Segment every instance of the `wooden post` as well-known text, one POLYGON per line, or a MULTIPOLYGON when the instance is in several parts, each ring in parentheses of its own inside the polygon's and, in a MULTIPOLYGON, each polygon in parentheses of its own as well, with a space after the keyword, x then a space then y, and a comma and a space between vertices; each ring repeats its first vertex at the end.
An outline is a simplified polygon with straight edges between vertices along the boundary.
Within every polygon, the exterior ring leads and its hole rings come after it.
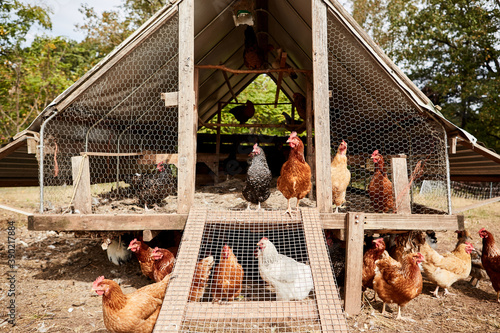
POLYGON ((396 208, 398 214, 411 214, 410 194, 409 196, 410 187, 408 179, 406 155, 401 155, 398 157, 394 157, 391 159, 391 163, 393 183, 393 188, 396 208))
MULTIPOLYGON (((307 161, 311 168, 312 178, 312 182, 314 186, 316 184, 315 167, 315 162, 313 158, 314 149, 313 146, 312 131, 313 127, 312 96, 313 93, 312 88, 311 79, 310 75, 307 76, 306 97, 306 120, 305 118, 306 123, 307 143, 307 161)), ((311 190, 308 195, 309 199, 313 200, 314 196, 313 190, 311 190)))
MULTIPOLYGON (((220 156, 221 136, 221 128, 219 125, 216 130, 216 159, 214 169, 215 177, 214 182, 216 185, 219 181, 219 164, 220 156)), ((217 118, 217 124, 221 124, 221 113, 222 105, 219 101, 218 105, 217 118)))
POLYGON ((88 156, 75 156, 71 157, 72 167, 73 187, 75 192, 75 196, 73 200, 73 204, 75 211, 78 210, 82 214, 91 214, 92 212, 91 192, 90 185, 90 177, 89 160, 88 156))
POLYGON ((197 112, 197 107, 195 103, 194 80, 194 0, 186 0, 179 3, 179 108, 178 106, 179 118, 178 151, 179 155, 177 213, 188 213, 194 201, 196 154, 196 143, 197 121, 198 117, 197 112))
POLYGON ((315 139, 315 149, 316 189, 317 207, 320 213, 330 212, 332 205, 332 194, 330 172, 330 124, 328 90, 328 65, 327 34, 327 8, 323 0, 312 0, 312 20, 313 72, 313 100, 315 139))
POLYGON ((363 252, 364 230, 364 216, 362 213, 351 212, 347 213, 346 238, 346 258, 345 291, 345 312, 351 315, 355 315, 359 313, 361 309, 362 285, 363 252))

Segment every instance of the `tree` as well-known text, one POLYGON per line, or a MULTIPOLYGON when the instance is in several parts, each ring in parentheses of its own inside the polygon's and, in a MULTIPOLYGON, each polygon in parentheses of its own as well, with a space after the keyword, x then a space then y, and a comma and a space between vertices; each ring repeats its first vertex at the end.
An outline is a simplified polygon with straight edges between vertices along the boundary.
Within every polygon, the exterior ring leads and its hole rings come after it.
POLYGON ((74 41, 63 38, 37 37, 30 46, 11 54, 0 66, 0 76, 6 79, 0 82, 0 142, 4 142, 10 137, 22 130, 31 123, 34 119, 50 102, 88 70, 87 60, 90 56, 90 52, 74 41))
POLYGON ((21 44, 25 41, 25 37, 27 33, 33 25, 38 24, 45 28, 50 29, 51 27, 51 22, 49 16, 49 8, 37 5, 24 4, 16 0, 9 0, 5 1, 0 1, 0 60, 9 54, 20 48, 21 44))
MULTIPOLYGON (((500 1, 484 0, 424 0, 418 1, 388 0, 382 7, 385 13, 384 18, 376 27, 383 27, 387 34, 372 35, 375 41, 379 43, 384 50, 430 98, 434 104, 439 104, 445 117, 478 138, 490 147, 500 150, 500 114, 498 107, 500 85, 499 76, 500 65, 499 61, 500 35, 498 35, 500 15, 500 1), (390 36, 384 40, 382 36, 390 36)), ((366 25, 374 20, 369 17, 379 17, 379 10, 363 4, 371 1, 353 1, 360 4, 352 8, 359 8, 358 23, 366 25), (363 8, 369 8, 363 13, 363 8)))

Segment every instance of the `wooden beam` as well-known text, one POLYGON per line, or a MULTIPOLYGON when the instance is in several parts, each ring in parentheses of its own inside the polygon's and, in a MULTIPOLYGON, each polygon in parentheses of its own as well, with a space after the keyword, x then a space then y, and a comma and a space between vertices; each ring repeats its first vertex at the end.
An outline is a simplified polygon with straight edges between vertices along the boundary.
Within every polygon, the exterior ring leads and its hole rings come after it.
POLYGON ((178 92, 169 92, 167 93, 161 93, 161 100, 162 98, 165 102, 165 106, 167 107, 176 106, 179 104, 178 99, 179 99, 179 95, 178 92))
POLYGON ((259 322, 278 321, 288 321, 291 317, 295 320, 302 320, 317 321, 318 315, 316 308, 316 302, 312 300, 306 300, 304 301, 252 301, 219 303, 205 302, 188 302, 184 321, 209 321, 230 320, 245 321, 258 320, 259 322))
MULTIPOLYGON (((313 119, 312 100, 313 88, 312 90, 311 77, 308 75, 306 83, 306 124, 307 146, 307 161, 311 169, 312 179, 313 185, 316 185, 316 178, 315 167, 314 152, 312 132, 313 128, 313 119)), ((308 195, 309 199, 314 200, 314 193, 312 188, 308 195)))
POLYGON ((157 154, 153 152, 144 152, 144 154, 138 159, 137 160, 137 164, 142 165, 146 165, 157 164, 161 162, 163 162, 167 164, 173 164, 177 166, 178 166, 178 161, 179 155, 177 154, 157 154))
POLYGON ((364 226, 364 217, 363 213, 351 212, 347 214, 346 247, 345 284, 345 311, 350 315, 357 315, 361 310, 362 284, 363 256, 364 226))
POLYGON ((177 213, 188 213, 194 201, 196 154, 196 133, 198 114, 195 102, 194 83, 194 0, 186 0, 179 3, 179 90, 179 104, 178 111, 179 115, 178 150, 179 155, 178 176, 178 192, 177 213))
POLYGON ((314 70, 313 81, 314 93, 313 100, 315 138, 316 179, 322 180, 316 183, 316 190, 317 206, 320 213, 331 211, 332 203, 332 193, 330 171, 330 121, 328 91, 328 56, 327 45, 328 41, 327 34, 328 29, 327 24, 327 8, 323 0, 312 0, 312 26, 313 72, 314 70))
POLYGON ((183 230, 187 219, 187 214, 90 214, 82 215, 70 214, 65 215, 55 214, 34 214, 28 217, 28 230, 41 231, 47 230, 60 231, 122 231, 165 230, 183 230))
MULTIPOLYGON (((276 108, 278 104, 279 94, 280 94, 281 86, 283 78, 283 72, 279 72, 281 73, 278 73, 278 79, 276 85, 276 92, 275 99, 274 108, 276 108)), ((281 55, 280 64, 280 68, 285 68, 286 66, 286 62, 287 54, 286 52, 282 52, 281 55)))
POLYGON ((237 97, 231 85, 226 71, 222 71, 223 76, 230 92, 234 100, 238 103, 237 97))
POLYGON ((90 177, 89 158, 86 156, 71 156, 72 170, 73 188, 74 192, 73 205, 75 210, 82 214, 92 214, 92 203, 90 183, 90 177))
POLYGON ((407 170, 407 162, 406 157, 407 156, 403 155, 399 157, 393 157, 391 160, 392 175, 393 181, 393 186, 395 202, 397 210, 397 214, 411 214, 411 207, 409 191, 410 189, 407 170))
POLYGON ((457 152, 457 143, 458 139, 455 135, 455 137, 450 138, 449 142, 450 148, 450 154, 456 154, 457 152))
POLYGON ((91 156, 101 156, 112 157, 116 157, 121 156, 119 157, 128 156, 140 156, 144 154, 143 152, 137 152, 123 153, 119 153, 99 152, 80 152, 81 157, 82 156, 86 155, 91 156))
MULTIPOLYGON (((235 124, 237 123, 231 124, 226 124, 206 123, 202 123, 202 126, 207 127, 236 127, 257 128, 284 128, 284 124, 235 124)), ((297 127, 300 125, 296 125, 297 127)))
POLYGON ((488 199, 472 205, 470 205, 453 210, 453 214, 457 214, 468 210, 477 208, 486 205, 500 201, 500 197, 493 197, 495 198, 488 199))
POLYGON ((236 69, 232 69, 227 67, 224 65, 195 65, 196 69, 197 68, 203 69, 201 68, 209 69, 216 69, 225 71, 230 73, 237 74, 256 74, 271 73, 275 72, 277 73, 282 72, 286 72, 290 73, 293 72, 310 73, 314 72, 312 70, 298 69, 294 68, 274 69, 247 70, 236 69))
MULTIPOLYGON (((459 215, 420 214, 403 215, 393 214, 363 213, 364 218, 363 222, 365 230, 433 230, 437 231, 456 230, 460 228, 459 215)), ((342 214, 324 213, 320 215, 324 230, 325 229, 345 229, 347 214, 342 214)))

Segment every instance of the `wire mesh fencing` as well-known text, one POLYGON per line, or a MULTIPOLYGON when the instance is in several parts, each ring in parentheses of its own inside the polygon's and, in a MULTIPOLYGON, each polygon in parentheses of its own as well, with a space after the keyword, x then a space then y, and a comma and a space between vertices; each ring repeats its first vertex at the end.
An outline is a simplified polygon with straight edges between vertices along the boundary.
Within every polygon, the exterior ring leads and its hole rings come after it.
MULTIPOLYGON (((96 80, 67 107, 46 124, 44 140, 43 190, 45 211, 55 213, 72 211, 75 178, 73 172, 79 168, 71 158, 78 156, 88 159, 91 189, 92 210, 95 214, 122 211, 132 212, 157 205, 165 205, 164 199, 177 193, 177 172, 175 163, 167 162, 160 164, 166 157, 178 153, 178 107, 165 107, 161 93, 178 91, 178 18, 176 13, 171 19, 160 27, 96 80), (155 194, 154 189, 163 189, 155 194), (138 207, 131 208, 132 203, 138 207)), ((170 209, 175 211, 176 201, 172 200, 170 209)))
POLYGON ((347 190, 345 211, 382 212, 388 213, 397 211, 400 200, 392 195, 392 157, 406 156, 410 186, 407 190, 411 197, 411 213, 448 213, 448 190, 423 193, 419 191, 423 181, 439 181, 446 185, 447 175, 445 132, 441 125, 423 115, 415 108, 387 74, 381 70, 372 57, 359 44, 349 31, 330 12, 328 18, 328 59, 329 67, 330 111, 332 157, 336 154, 338 146, 344 139, 347 143, 347 158, 352 180, 347 190), (374 151, 378 151, 380 158, 374 159, 374 151))
MULTIPOLYGON (((191 213, 185 230, 178 258, 173 273, 177 275, 168 288, 163 308, 154 331, 159 332, 175 323, 181 332, 272 332, 285 330, 289 332, 321 332, 323 327, 320 318, 319 299, 329 299, 327 318, 341 330, 346 327, 338 297, 321 297, 315 291, 315 285, 324 286, 327 281, 323 281, 319 272, 313 272, 314 264, 320 258, 310 257, 311 247, 325 246, 324 234, 320 231, 321 241, 316 244, 308 244, 304 226, 300 218, 291 219, 280 211, 214 211, 203 213, 199 209, 191 213), (180 280, 184 275, 189 276, 193 272, 190 285, 180 280)), ((336 291, 335 281, 332 275, 328 292, 332 294, 336 291)))

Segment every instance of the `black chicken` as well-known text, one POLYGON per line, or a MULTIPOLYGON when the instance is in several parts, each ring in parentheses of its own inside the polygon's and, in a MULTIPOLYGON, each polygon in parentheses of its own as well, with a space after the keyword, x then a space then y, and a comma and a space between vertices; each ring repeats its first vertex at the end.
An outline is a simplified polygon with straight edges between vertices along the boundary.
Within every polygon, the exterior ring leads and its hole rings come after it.
POLYGON ((156 172, 144 175, 138 175, 133 186, 137 189, 136 191, 140 205, 144 205, 147 210, 148 206, 161 204, 162 200, 171 195, 177 195, 177 179, 174 175, 170 166, 170 165, 160 162, 157 166, 156 172))
POLYGON ((333 236, 332 230, 326 229, 324 231, 325 233, 326 241, 329 252, 332 268, 337 284, 337 285, 342 286, 344 285, 345 275, 345 255, 346 257, 345 248, 346 244, 333 236))
POLYGON ((253 102, 252 102, 248 100, 247 101, 245 105, 240 105, 233 108, 229 111, 239 122, 241 124, 242 124, 246 123, 249 119, 253 117, 255 112, 255 108, 253 102))
POLYGON ((304 122, 300 120, 298 120, 292 119, 290 115, 285 112, 282 112, 282 114, 285 118, 285 121, 284 126, 286 130, 291 131, 295 131, 299 134, 300 134, 305 131, 306 127, 304 122), (300 126, 293 126, 295 125, 302 125, 300 126))
POLYGON ((250 203, 257 204, 260 211, 260 203, 266 201, 270 195, 270 184, 272 179, 272 175, 266 160, 265 154, 261 148, 260 148, 257 143, 253 146, 253 150, 249 155, 253 157, 247 173, 246 184, 242 192, 245 199, 249 202, 248 209, 250 208, 250 203))

